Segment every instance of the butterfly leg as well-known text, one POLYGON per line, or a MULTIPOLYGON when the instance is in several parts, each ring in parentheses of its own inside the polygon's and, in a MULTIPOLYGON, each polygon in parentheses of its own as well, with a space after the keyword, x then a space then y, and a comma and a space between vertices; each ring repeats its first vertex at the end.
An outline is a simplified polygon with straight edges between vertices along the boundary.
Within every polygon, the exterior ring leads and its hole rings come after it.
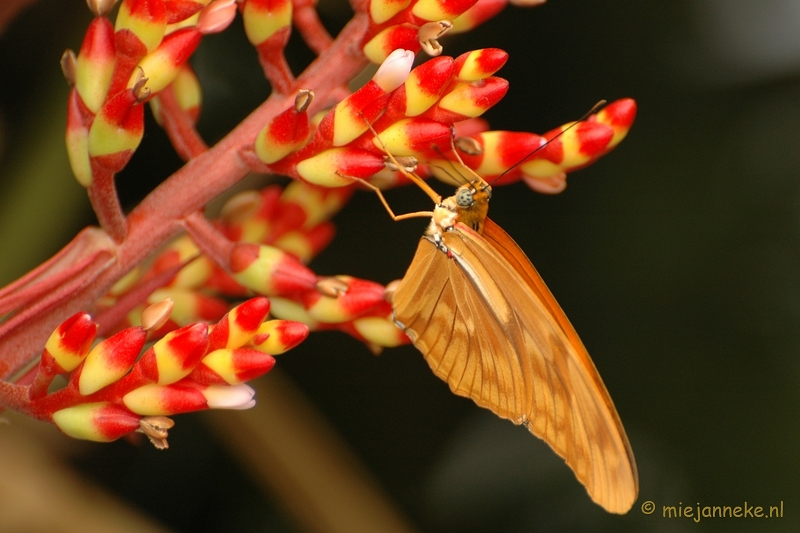
MULTIPOLYGON (((421 177, 414 173, 406 170, 404 166, 399 163, 393 154, 389 150, 377 132, 373 127, 365 118, 362 113, 362 117, 388 159, 403 175, 415 184, 421 189, 438 205, 442 200, 441 196, 436 193, 421 177)), ((384 204, 388 208, 380 192, 379 193, 384 204)), ((373 190, 378 191, 373 185, 373 190)))
POLYGON ((346 176, 339 174, 340 176, 349 178, 359 182, 376 193, 392 220, 397 221, 415 218, 428 218, 432 217, 433 213, 432 211, 421 211, 397 215, 393 211, 382 193, 381 189, 364 179, 351 176, 346 176))

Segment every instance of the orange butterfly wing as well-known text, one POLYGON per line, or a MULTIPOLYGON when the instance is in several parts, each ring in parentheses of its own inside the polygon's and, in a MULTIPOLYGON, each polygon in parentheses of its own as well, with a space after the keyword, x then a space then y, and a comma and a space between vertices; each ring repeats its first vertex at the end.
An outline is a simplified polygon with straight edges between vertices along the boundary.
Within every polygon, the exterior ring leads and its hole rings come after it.
POLYGON ((584 347, 568 320, 524 253, 504 231, 487 218, 484 238, 462 224, 443 234, 443 243, 452 251, 449 257, 426 238, 421 239, 414 259, 393 297, 395 316, 438 377, 446 381, 454 393, 473 399, 476 403, 517 424, 525 424, 531 432, 544 440, 567 462, 595 502, 614 513, 626 513, 638 495, 638 479, 633 455, 623 428, 609 395, 584 347))

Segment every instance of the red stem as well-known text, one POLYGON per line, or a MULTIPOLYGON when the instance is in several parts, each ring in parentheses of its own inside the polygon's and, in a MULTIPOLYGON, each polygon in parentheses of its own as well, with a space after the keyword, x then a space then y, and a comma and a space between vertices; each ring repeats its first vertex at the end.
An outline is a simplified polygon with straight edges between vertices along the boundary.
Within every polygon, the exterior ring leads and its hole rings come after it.
POLYGON ((331 46, 334 40, 322 24, 319 18, 315 3, 301 0, 294 0, 293 23, 302 36, 309 48, 317 54, 321 54, 331 46))
POLYGON ((30 416, 35 416, 35 414, 29 411, 30 402, 29 401, 29 386, 16 385, 2 380, 0 380, 0 407, 6 407, 21 412, 30 416))
POLYGON ((269 82, 274 92, 284 95, 292 94, 297 91, 296 81, 283 53, 278 54, 260 55, 259 59, 266 78, 269 82))
POLYGON ((157 94, 161 105, 161 114, 162 126, 179 156, 186 162, 208 150, 208 146, 196 130, 193 122, 189 115, 179 106, 172 86, 170 85, 157 94))
MULTIPOLYGON (((36 400, 42 398, 47 395, 47 392, 55 376, 53 375, 49 375, 39 371, 38 367, 34 367, 31 371, 37 371, 33 380, 29 388, 29 398, 32 400, 36 400)), ((22 379, 18 380, 18 384, 22 384, 26 375, 22 379)))
POLYGON ((187 217, 184 221, 184 226, 187 232, 202 251, 209 259, 221 267, 229 271, 230 256, 235 244, 228 239, 209 221, 204 216, 201 212, 195 212, 187 217))
POLYGON ((110 240, 105 232, 95 227, 88 227, 81 231, 70 243, 48 260, 20 278, 0 290, 0 314, 6 313, 20 307, 25 307, 45 293, 53 291, 65 281, 87 267, 87 260, 93 260, 96 254, 104 250, 110 252, 114 249, 114 245, 110 240))
POLYGON ((115 173, 96 164, 92 164, 92 171, 93 176, 91 185, 88 189, 88 195, 94 211, 101 226, 116 243, 121 243, 125 238, 128 230, 125 215, 120 203, 115 184, 115 173))

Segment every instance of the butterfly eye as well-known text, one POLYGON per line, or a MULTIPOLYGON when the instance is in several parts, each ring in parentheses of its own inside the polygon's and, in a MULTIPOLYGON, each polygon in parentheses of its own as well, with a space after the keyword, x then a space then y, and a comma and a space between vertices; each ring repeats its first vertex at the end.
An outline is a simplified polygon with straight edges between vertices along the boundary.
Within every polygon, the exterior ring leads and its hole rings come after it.
POLYGON ((474 203, 474 193, 472 190, 464 188, 457 191, 455 196, 457 205, 460 207, 466 208, 471 207, 474 203))

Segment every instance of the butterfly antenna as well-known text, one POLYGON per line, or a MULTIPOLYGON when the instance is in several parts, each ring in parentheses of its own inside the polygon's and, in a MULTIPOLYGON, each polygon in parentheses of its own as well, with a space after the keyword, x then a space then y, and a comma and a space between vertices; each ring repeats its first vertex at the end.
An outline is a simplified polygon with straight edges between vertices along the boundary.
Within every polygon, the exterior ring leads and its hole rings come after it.
MULTIPOLYGON (((603 99, 599 101, 588 111, 580 118, 570 124, 544 143, 540 145, 500 174, 490 183, 494 183, 507 174, 512 170, 520 165, 532 156, 546 147, 552 142, 583 121, 606 105, 607 101, 603 99)), ((459 156, 459 161, 461 161, 459 156)))
POLYGON ((424 180, 415 173, 407 170, 388 149, 378 133, 364 115, 363 112, 358 112, 386 155, 391 163, 406 177, 421 189, 437 204, 441 202, 441 196, 436 193, 424 180))
MULTIPOLYGON (((470 182, 454 164, 453 161, 446 157, 445 155, 438 146, 434 145, 433 149, 440 155, 442 159, 448 163, 453 173, 450 172, 444 167, 440 165, 435 165, 430 163, 426 163, 427 166, 439 169, 449 177, 454 182, 458 184, 465 184, 470 182)), ((453 141, 455 134, 454 129, 451 136, 451 146, 453 147, 453 151, 456 155, 460 164, 469 170, 464 164, 460 157, 457 153, 453 141)))
POLYGON ((434 148, 444 160, 448 162, 459 179, 457 179, 445 169, 440 166, 432 165, 427 166, 435 166, 440 169, 446 174, 455 182, 469 183, 471 185, 477 183, 481 183, 481 189, 485 190, 489 185, 479 174, 466 165, 456 149, 456 132, 454 127, 451 127, 452 133, 450 136, 450 147, 453 151, 453 155, 455 155, 459 165, 461 165, 461 169, 455 166, 451 160, 444 155, 437 145, 434 148), (462 170, 472 174, 474 179, 470 180, 462 173, 462 170))

